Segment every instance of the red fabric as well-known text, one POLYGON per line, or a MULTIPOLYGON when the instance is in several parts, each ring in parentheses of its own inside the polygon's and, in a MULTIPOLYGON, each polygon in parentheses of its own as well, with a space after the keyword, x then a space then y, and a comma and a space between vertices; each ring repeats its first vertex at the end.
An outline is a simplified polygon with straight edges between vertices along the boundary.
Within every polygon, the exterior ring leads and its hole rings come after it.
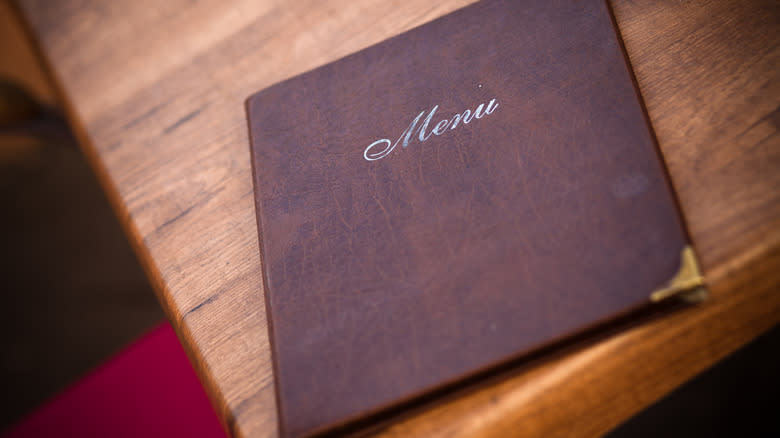
POLYGON ((31 414, 4 434, 4 438, 73 436, 84 437, 185 437, 222 438, 226 436, 211 405, 170 325, 163 323, 31 414))

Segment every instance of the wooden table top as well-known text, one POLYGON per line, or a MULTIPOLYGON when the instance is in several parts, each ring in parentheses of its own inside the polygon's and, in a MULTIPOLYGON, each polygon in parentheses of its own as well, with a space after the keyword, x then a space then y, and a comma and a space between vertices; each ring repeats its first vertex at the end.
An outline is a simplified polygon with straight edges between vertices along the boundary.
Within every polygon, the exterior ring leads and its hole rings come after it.
MULTIPOLYGON (((244 99, 257 90, 356 51, 468 4, 470 0, 387 2, 379 0, 287 1, 280 0, 190 1, 20 0, 20 9, 42 49, 62 93, 71 120, 162 301, 228 429, 238 436, 274 437, 277 433, 273 384, 256 229, 244 99)), ((376 432, 386 436, 519 436, 599 436, 780 321, 780 25, 780 9, 775 2, 614 0, 614 13, 711 291, 711 299, 704 304, 643 323, 602 340, 533 364, 404 416, 376 432)))

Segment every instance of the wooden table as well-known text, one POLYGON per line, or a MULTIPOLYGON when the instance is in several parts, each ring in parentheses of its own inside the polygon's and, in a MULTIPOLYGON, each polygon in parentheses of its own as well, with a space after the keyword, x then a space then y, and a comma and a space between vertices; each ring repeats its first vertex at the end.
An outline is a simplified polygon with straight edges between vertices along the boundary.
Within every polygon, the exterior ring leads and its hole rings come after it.
MULTIPOLYGON (((244 100, 252 92, 370 45, 467 4, 470 0, 390 2, 379 0, 296 1, 240 0, 229 6, 221 0, 185 1, 20 0, 20 9, 38 40, 61 90, 71 120, 180 336, 228 429, 237 436, 276 436, 275 407, 254 211, 244 100)), ((598 436, 780 321, 780 24, 777 2, 614 0, 613 9, 712 293, 711 300, 699 306, 645 323, 598 342, 524 368, 394 421, 377 433, 386 436, 454 437, 469 436, 598 436)))

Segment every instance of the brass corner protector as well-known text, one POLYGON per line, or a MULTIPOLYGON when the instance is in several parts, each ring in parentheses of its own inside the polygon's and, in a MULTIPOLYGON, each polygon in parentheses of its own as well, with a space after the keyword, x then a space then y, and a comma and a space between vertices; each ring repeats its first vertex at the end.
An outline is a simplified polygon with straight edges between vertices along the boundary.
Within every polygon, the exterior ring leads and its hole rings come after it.
POLYGON ((678 296, 682 299, 689 302, 698 302, 707 298, 708 292, 695 255, 692 248, 687 244, 683 249, 681 253, 680 269, 665 287, 655 290, 650 296, 650 300, 653 302, 661 301, 673 296, 678 296))

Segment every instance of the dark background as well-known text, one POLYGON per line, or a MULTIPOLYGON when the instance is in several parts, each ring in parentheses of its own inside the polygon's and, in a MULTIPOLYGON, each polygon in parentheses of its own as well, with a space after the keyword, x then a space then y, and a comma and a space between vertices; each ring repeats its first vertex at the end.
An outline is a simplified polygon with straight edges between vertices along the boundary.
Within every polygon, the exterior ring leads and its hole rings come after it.
MULTIPOLYGON (((0 289, 3 299, 0 309, 0 386, 2 394, 0 432, 164 319, 164 315, 102 191, 60 114, 57 97, 31 44, 7 0, 0 0, 0 207, 0 289)), ((780 328, 774 329, 609 433, 608 437, 780 436, 780 378, 780 328)))
POLYGON ((163 312, 112 211, 105 196, 58 111, 55 94, 8 0, 0 0, 0 289, 3 298, 0 308, 0 432, 21 416, 84 375, 146 331, 164 320, 163 312), (22 86, 42 107, 26 100, 15 86, 22 86))

